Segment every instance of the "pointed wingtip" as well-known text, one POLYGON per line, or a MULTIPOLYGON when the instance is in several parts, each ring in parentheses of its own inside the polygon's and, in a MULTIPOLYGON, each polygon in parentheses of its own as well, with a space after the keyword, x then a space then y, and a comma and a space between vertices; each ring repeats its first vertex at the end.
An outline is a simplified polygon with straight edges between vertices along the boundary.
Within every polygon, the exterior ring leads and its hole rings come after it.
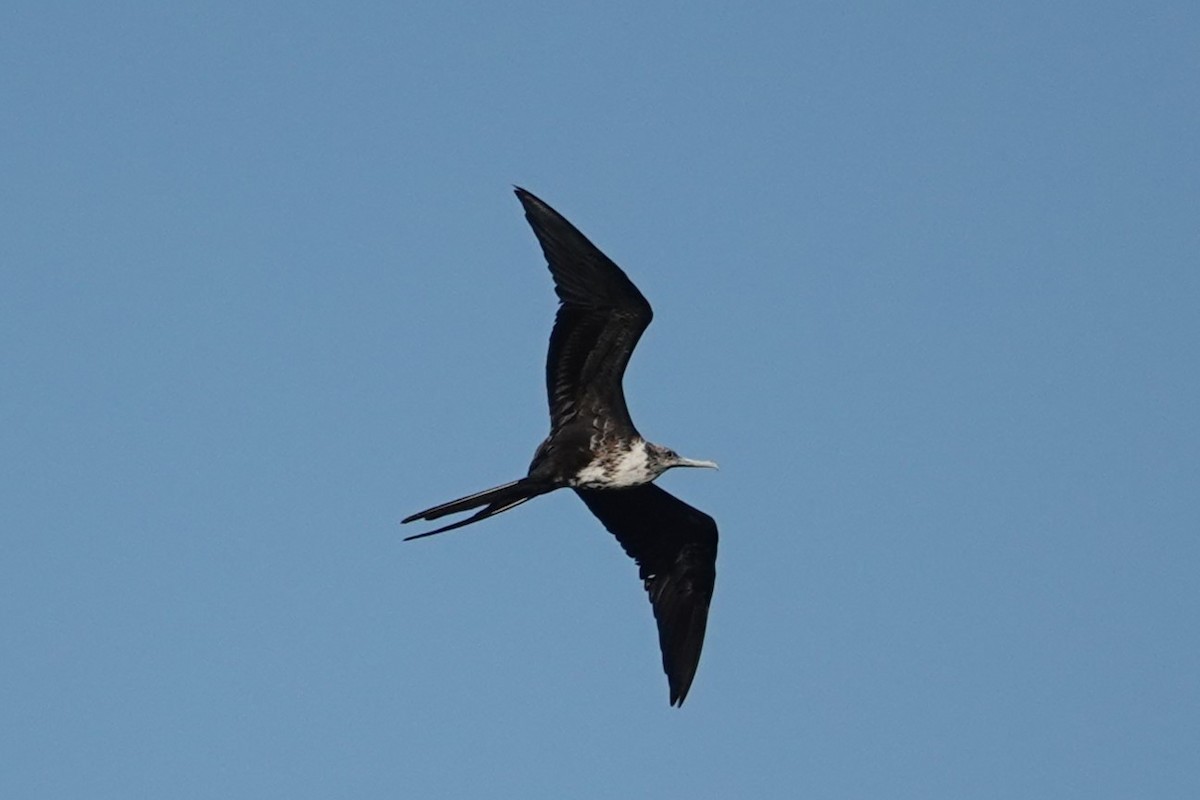
POLYGON ((548 208, 547 204, 536 195, 521 186, 515 185, 513 187, 514 193, 525 209, 527 213, 533 208, 539 209, 548 208))
POLYGON ((690 677, 681 683, 676 679, 669 678, 670 700, 670 707, 681 708, 689 692, 691 684, 691 679, 690 677))

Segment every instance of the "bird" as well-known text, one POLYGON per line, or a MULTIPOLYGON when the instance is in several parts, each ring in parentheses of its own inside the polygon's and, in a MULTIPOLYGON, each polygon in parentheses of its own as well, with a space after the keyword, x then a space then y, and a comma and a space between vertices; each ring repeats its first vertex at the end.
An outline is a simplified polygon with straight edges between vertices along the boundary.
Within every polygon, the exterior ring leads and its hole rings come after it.
POLYGON ((563 216, 528 190, 513 187, 549 267, 559 304, 549 343, 545 372, 551 431, 537 449, 525 477, 416 512, 401 522, 430 521, 479 508, 473 515, 428 532, 406 537, 405 542, 450 531, 487 519, 556 489, 571 488, 636 563, 655 617, 671 707, 681 706, 691 687, 700 659, 715 582, 718 533, 714 519, 652 483, 665 471, 674 467, 717 468, 716 462, 686 458, 642 437, 633 423, 624 397, 623 378, 631 354, 654 316, 648 301, 623 271, 563 216))

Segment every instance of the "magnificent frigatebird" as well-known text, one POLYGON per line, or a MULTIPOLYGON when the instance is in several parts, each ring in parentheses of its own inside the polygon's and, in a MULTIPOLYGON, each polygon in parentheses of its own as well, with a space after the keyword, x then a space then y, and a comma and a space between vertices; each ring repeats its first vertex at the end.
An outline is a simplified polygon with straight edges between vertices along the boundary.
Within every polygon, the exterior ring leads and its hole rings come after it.
POLYGON ((714 584, 718 536, 713 519, 651 483, 671 467, 717 467, 714 462, 683 458, 670 449, 644 440, 630 419, 621 382, 632 351, 653 317, 650 305, 624 272, 560 214, 528 191, 517 187, 515 191, 547 259, 560 303, 550 340, 546 369, 551 431, 536 451, 526 477, 418 512, 402 521, 430 520, 481 507, 472 517, 406 539, 416 539, 456 529, 509 510, 537 496, 564 487, 572 488, 636 563, 653 607, 672 706, 683 704, 698 666, 714 584))

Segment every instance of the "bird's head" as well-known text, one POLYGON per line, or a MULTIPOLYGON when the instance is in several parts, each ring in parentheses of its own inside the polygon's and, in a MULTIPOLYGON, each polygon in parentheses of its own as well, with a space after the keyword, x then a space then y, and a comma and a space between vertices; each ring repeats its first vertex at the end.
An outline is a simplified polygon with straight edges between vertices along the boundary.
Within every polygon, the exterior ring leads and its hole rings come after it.
POLYGON ((711 468, 716 470, 719 466, 715 461, 691 459, 683 457, 671 449, 657 445, 647 445, 653 454, 654 459, 663 471, 675 467, 711 468))

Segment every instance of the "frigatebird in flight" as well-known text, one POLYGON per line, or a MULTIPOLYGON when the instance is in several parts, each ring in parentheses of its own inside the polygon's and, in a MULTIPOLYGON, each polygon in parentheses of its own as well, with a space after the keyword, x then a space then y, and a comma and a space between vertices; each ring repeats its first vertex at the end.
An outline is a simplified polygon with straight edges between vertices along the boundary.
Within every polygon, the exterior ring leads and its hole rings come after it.
POLYGON ((571 487, 637 564, 654 611, 672 707, 682 704, 693 681, 701 652, 714 584, 718 537, 714 519, 651 483, 671 467, 717 467, 714 462, 684 458, 668 448, 644 440, 633 424, 623 395, 622 378, 634 348, 653 317, 649 303, 624 272, 560 214, 528 191, 517 187, 516 194, 545 254, 560 303, 550 340, 546 369, 551 429, 535 453, 526 477, 415 513, 402 521, 431 520, 478 508, 474 515, 432 531, 408 537, 408 541, 460 528, 506 511, 544 493, 571 487))

